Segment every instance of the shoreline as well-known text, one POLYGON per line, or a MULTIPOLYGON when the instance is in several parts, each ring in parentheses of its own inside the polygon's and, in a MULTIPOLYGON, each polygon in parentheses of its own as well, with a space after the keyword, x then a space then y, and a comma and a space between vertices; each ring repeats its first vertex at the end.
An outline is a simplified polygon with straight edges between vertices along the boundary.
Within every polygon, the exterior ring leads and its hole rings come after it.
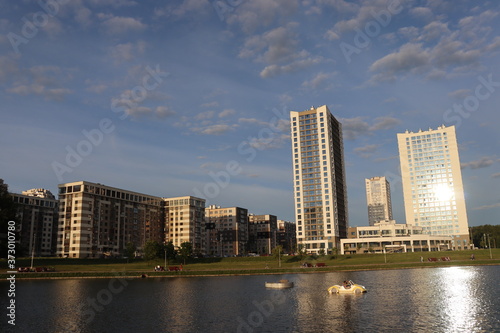
POLYGON ((450 267, 491 266, 500 265, 500 259, 492 259, 488 261, 484 260, 478 261, 473 263, 461 261, 457 262, 417 263, 394 263, 351 266, 331 266, 323 268, 302 268, 292 269, 288 268, 282 269, 277 268, 269 269, 259 269, 211 270, 186 270, 179 272, 159 272, 139 270, 137 271, 103 271, 99 272, 93 271, 83 271, 73 272, 69 271, 53 272, 30 272, 0 273, 0 279, 6 281, 9 276, 15 275, 16 280, 45 280, 68 279, 110 279, 115 278, 136 279, 159 278, 217 277, 232 276, 269 275, 298 274, 310 274, 340 272, 369 271, 382 270, 412 269, 433 268, 450 267))

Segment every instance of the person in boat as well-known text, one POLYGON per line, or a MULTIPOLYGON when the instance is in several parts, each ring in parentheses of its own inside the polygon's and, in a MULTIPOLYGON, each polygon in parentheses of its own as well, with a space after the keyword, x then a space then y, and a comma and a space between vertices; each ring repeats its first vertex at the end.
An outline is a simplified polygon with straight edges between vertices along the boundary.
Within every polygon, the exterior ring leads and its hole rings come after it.
POLYGON ((351 286, 349 282, 345 280, 343 283, 343 287, 346 289, 349 289, 351 286))

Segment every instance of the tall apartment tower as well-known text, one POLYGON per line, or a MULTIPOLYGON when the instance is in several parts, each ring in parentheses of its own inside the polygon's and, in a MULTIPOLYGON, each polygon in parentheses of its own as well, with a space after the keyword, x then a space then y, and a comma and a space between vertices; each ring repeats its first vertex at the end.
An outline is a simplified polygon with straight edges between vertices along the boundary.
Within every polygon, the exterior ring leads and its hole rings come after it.
POLYGON ((191 242, 195 253, 200 253, 205 254, 206 250, 204 246, 203 236, 205 232, 205 199, 189 196, 181 196, 183 197, 164 198, 165 204, 165 225, 164 229, 165 235, 165 242, 172 242, 176 247, 180 247, 183 242, 191 242))
POLYGON ((347 195, 342 130, 341 124, 331 113, 326 105, 300 112, 290 111, 293 166, 293 176, 295 207, 295 215, 297 226, 297 245, 305 247, 306 251, 310 253, 327 252, 335 247, 340 248, 340 239, 346 237, 348 224, 347 195))
POLYGON ((390 185, 386 178, 387 177, 373 177, 369 179, 365 179, 367 203, 368 209, 368 215, 369 225, 372 226, 376 223, 383 220, 393 220, 392 207, 390 189, 390 185))
POLYGON ((85 181, 59 184, 59 214, 57 248, 57 255, 62 257, 79 258, 93 258, 123 255, 128 243, 134 244, 139 253, 143 251, 145 243, 150 240, 161 243, 163 239, 163 202, 162 198, 139 193, 85 181))
POLYGON ((433 235, 450 235, 454 238, 452 244, 455 249, 465 249, 469 244, 469 235, 468 224, 456 134, 454 126, 447 127, 443 125, 434 130, 399 133, 397 134, 403 186, 405 209, 407 223, 423 227, 425 231, 433 235))

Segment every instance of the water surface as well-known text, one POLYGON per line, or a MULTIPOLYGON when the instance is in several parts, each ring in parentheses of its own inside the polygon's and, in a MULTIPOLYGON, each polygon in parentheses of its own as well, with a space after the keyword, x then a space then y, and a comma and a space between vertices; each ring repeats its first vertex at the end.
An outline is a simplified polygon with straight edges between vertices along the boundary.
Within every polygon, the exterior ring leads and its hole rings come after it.
MULTIPOLYGON (((476 266, 331 273, 243 276, 129 279, 33 280, 17 280, 16 293, 16 325, 15 330, 3 319, 0 328, 2 332, 83 332, 500 332, 500 266, 476 266), (360 295, 330 295, 327 288, 349 278, 367 287, 368 293, 360 295), (265 289, 265 281, 276 281, 283 278, 295 282, 295 288, 284 290, 265 289)), ((7 283, 1 281, 2 295, 6 295, 7 283)), ((7 298, 2 296, 1 307, 5 310, 7 298)))

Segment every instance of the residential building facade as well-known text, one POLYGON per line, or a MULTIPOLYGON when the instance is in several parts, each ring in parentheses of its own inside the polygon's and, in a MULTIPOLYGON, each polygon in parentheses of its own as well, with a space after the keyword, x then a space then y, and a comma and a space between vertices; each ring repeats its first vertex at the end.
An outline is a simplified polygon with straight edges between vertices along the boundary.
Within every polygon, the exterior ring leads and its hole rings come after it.
POLYGON ((128 243, 132 243, 140 254, 143 250, 145 243, 150 240, 162 243, 163 239, 163 202, 162 198, 112 187, 100 184, 83 181, 59 184, 59 217, 57 247, 57 255, 62 257, 81 258, 93 258, 123 255, 128 243))
POLYGON ((206 254, 213 256, 239 256, 247 254, 248 232, 248 210, 240 207, 223 207, 212 205, 205 209, 206 219, 205 235, 206 243, 206 254))
POLYGON ((393 219, 391 198, 390 185, 386 178, 387 177, 373 177, 369 179, 365 179, 366 193, 369 225, 371 226, 380 221, 393 219))
POLYGON ((295 215, 297 226, 297 241, 299 247, 304 247, 308 253, 328 252, 340 246, 340 239, 346 237, 348 224, 347 193, 343 144, 342 125, 331 113, 325 104, 324 106, 299 112, 295 111, 290 111, 293 167, 293 175, 295 210, 295 215))
POLYGON ((271 254, 273 249, 277 246, 277 217, 274 215, 259 215, 249 214, 249 237, 248 248, 250 252, 262 255, 266 255, 271 254))
POLYGON ((172 242, 176 247, 180 247, 182 243, 187 242, 192 243, 194 253, 199 254, 206 254, 206 249, 204 248, 205 218, 205 199, 189 196, 181 196, 183 197, 164 198, 165 206, 165 224, 164 228, 165 236, 164 242, 172 242))
POLYGON ((422 228, 432 235, 449 235, 453 237, 453 249, 464 249, 469 247, 469 232, 457 140, 454 126, 447 127, 443 125, 434 130, 425 131, 397 133, 406 217, 408 223, 422 228))
POLYGON ((55 256, 56 250, 58 215, 58 201, 50 191, 45 189, 32 189, 27 191, 23 191, 22 194, 10 193, 17 207, 17 211, 19 243, 25 255, 44 256, 55 256))
POLYGON ((277 245, 280 245, 283 249, 284 253, 295 253, 297 249, 296 248, 296 224, 288 221, 281 220, 277 220, 277 245))

